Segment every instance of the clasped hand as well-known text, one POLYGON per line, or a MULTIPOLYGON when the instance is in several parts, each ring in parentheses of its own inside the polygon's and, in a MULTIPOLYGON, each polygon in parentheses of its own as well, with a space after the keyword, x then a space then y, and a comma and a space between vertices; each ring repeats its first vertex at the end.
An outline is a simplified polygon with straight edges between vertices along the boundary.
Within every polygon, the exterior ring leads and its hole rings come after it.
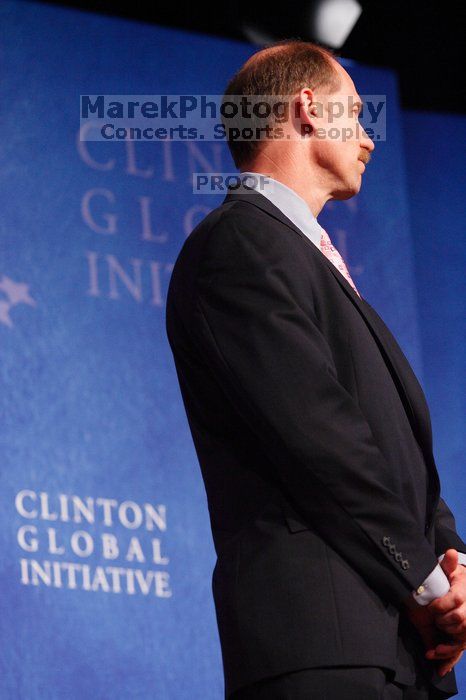
POLYGON ((440 676, 446 675, 460 659, 466 647, 466 567, 458 563, 458 552, 454 549, 448 549, 441 563, 441 567, 449 580, 450 586, 449 592, 440 598, 434 600, 426 606, 420 606, 416 609, 411 608, 408 612, 408 617, 418 630, 420 634, 426 649, 425 655, 427 659, 438 662, 437 669, 440 676))

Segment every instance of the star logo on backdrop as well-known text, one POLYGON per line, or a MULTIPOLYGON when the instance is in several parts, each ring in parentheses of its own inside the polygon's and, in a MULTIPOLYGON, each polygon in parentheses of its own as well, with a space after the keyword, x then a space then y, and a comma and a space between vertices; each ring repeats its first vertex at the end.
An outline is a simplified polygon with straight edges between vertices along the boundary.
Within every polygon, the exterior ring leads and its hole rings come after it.
POLYGON ((0 280, 0 290, 6 297, 6 299, 0 299, 0 323, 13 328, 13 323, 10 316, 10 310, 15 306, 22 303, 31 306, 36 306, 36 302, 31 296, 29 292, 29 285, 13 281, 13 280, 4 274, 0 280))

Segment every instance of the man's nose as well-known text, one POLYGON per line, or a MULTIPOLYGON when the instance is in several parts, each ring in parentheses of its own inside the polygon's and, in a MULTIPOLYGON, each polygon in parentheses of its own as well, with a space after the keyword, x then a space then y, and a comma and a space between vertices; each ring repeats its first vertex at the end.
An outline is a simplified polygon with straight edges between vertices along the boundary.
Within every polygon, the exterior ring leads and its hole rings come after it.
POLYGON ((364 129, 361 137, 360 144, 362 148, 365 148, 370 152, 368 153, 372 153, 375 148, 375 144, 373 140, 369 137, 364 129))

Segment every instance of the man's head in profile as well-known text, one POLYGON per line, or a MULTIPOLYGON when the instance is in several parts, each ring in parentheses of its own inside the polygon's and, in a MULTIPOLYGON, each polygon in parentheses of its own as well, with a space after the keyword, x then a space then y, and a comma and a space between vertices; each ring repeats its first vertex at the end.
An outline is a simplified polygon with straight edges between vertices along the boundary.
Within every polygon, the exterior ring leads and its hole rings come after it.
MULTIPOLYGON (((310 43, 293 40, 280 42, 257 52, 251 56, 230 81, 225 92, 223 102, 248 97, 253 118, 243 119, 236 123, 247 129, 239 138, 228 138, 229 149, 238 170, 265 173, 291 187, 307 201, 316 217, 327 200, 334 199, 348 199, 360 191, 362 174, 375 146, 359 122, 362 101, 350 76, 329 51, 310 43), (272 108, 286 101, 289 107, 287 119, 283 119, 284 113, 272 108), (255 138, 242 138, 243 134, 252 134, 246 127, 253 127, 255 138), (268 103, 270 108, 268 117, 266 107, 268 103)), ((224 118, 224 123, 228 130, 228 120, 224 118)))

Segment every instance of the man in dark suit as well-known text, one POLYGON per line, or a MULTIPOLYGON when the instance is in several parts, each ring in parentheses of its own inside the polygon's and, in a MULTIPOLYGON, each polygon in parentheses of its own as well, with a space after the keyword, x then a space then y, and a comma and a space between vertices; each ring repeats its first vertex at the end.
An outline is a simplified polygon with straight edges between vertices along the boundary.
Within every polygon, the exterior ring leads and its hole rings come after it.
POLYGON ((352 80, 330 53, 309 43, 292 41, 264 49, 249 59, 228 85, 227 95, 295 95, 299 111, 299 139, 294 120, 282 124, 284 139, 229 142, 235 163, 243 173, 267 174, 268 187, 259 192, 255 185, 228 194, 223 204, 208 215, 186 239, 172 272, 167 303, 167 330, 182 394, 205 485, 217 558, 212 581, 223 659, 226 697, 238 700, 346 700, 446 698, 457 693, 453 667, 461 656, 466 640, 466 545, 457 533, 453 516, 442 498, 432 448, 430 418, 423 392, 398 344, 375 310, 362 299, 339 253, 315 219, 327 200, 349 198, 359 191, 364 170, 374 146, 358 123, 360 100, 352 80), (321 138, 330 125, 328 97, 352 109, 331 122, 346 138, 321 138))

